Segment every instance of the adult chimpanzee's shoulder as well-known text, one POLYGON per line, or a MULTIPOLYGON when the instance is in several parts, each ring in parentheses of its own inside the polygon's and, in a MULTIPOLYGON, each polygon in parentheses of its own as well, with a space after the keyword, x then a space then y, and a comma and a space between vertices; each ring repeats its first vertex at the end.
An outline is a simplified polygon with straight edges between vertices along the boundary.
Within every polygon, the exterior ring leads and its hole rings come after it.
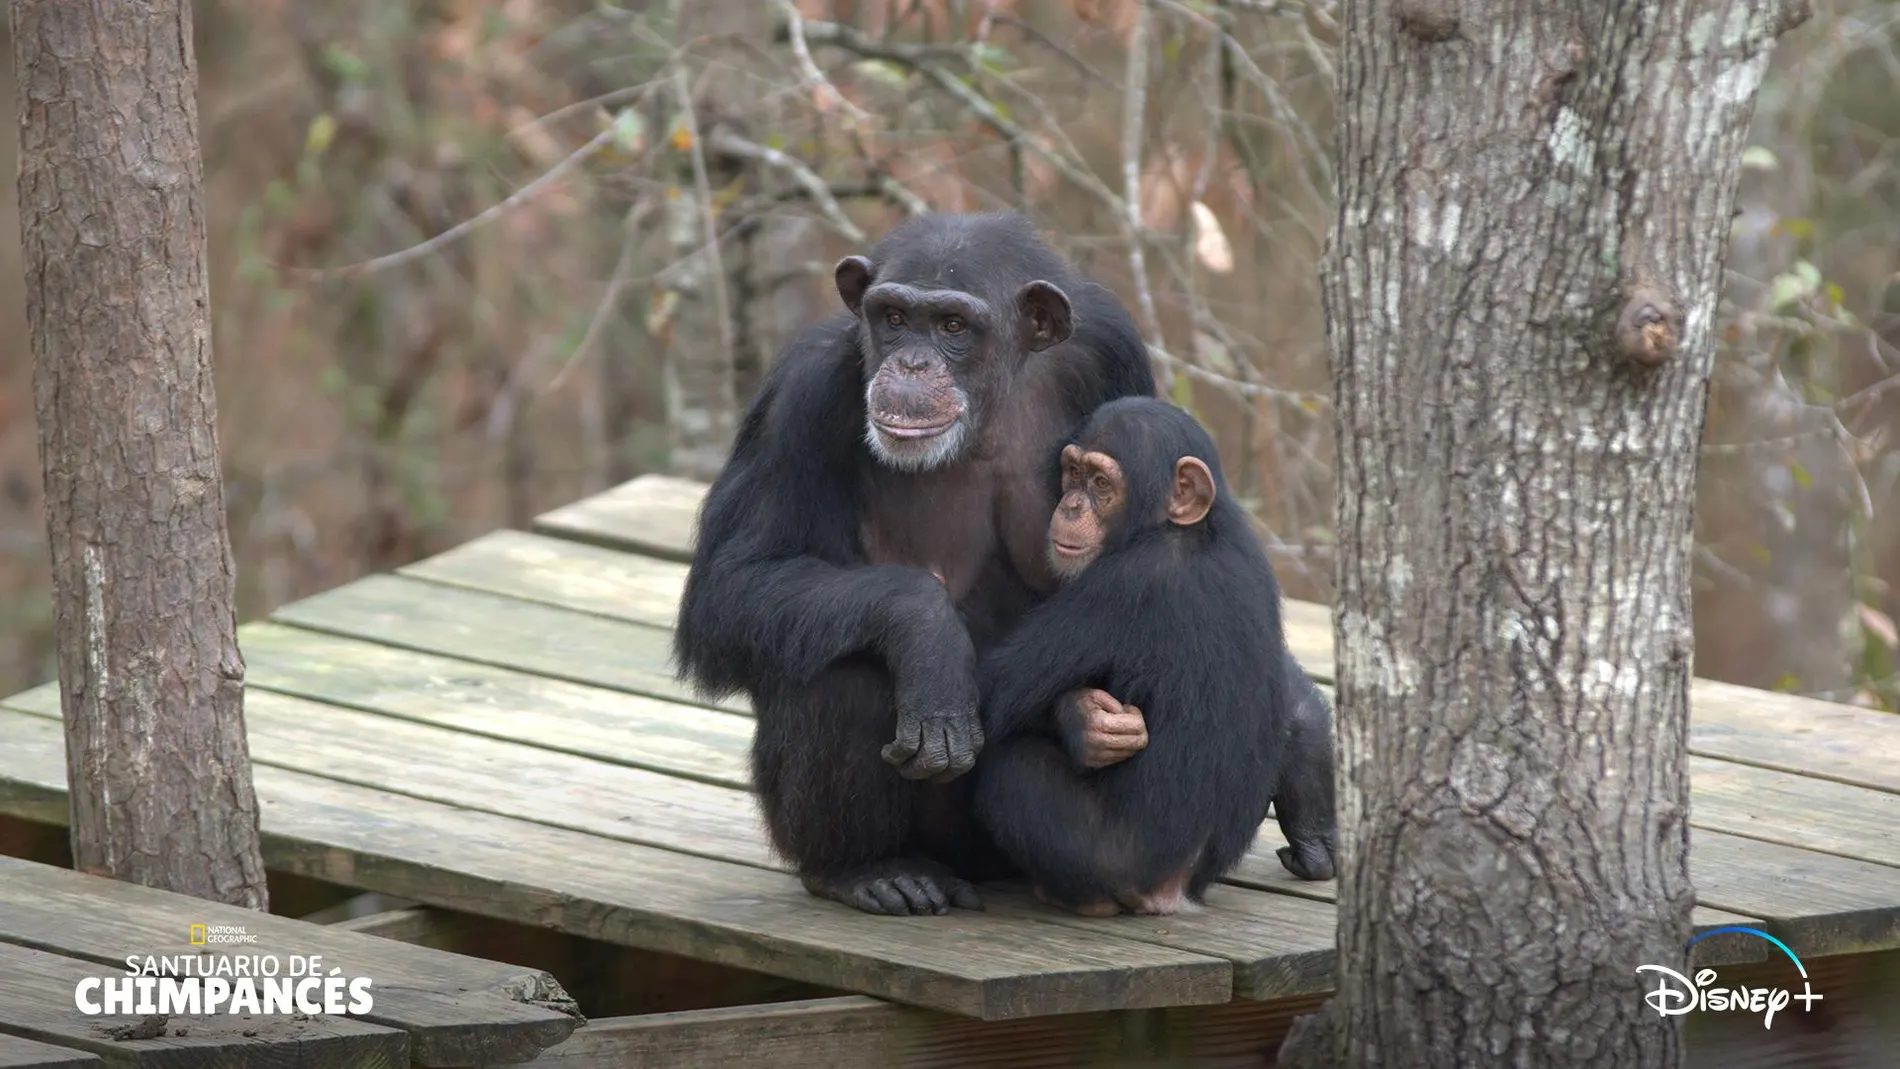
POLYGON ((851 556, 855 529, 854 467, 861 458, 863 418, 855 319, 846 315, 806 328, 784 348, 764 378, 738 428, 728 460, 712 485, 699 518, 699 556, 735 558, 807 554, 843 562, 851 556))
POLYGON ((808 436, 822 428, 840 433, 832 437, 853 442, 861 432, 861 369, 855 317, 845 313, 805 328, 784 348, 768 370, 739 431, 742 440, 748 432, 778 439, 791 434, 812 445, 808 436))
POLYGON ((1153 397, 1156 389, 1146 345, 1134 321, 1116 295, 1105 287, 1090 280, 1077 278, 1070 296, 1075 309, 1075 332, 1069 342, 1070 348, 1085 354, 1091 374, 1090 381, 1099 388, 1100 394, 1088 407, 1091 411, 1102 403, 1124 396, 1153 397))

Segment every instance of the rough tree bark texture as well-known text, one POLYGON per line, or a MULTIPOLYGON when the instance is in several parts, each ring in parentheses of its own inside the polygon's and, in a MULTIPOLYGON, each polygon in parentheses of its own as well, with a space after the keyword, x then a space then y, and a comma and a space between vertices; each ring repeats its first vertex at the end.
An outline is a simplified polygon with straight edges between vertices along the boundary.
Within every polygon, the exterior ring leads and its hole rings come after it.
POLYGON ((1342 829, 1338 997, 1288 1044, 1288 1065, 1337 1059, 1350 1066, 1668 1066, 1680 1060, 1679 1018, 1662 1020, 1642 1002, 1639 963, 1681 966, 1691 913, 1684 750, 1691 661, 1690 568, 1692 503, 1712 352, 1711 335, 1738 171, 1757 87, 1778 34, 1805 18, 1804 5, 1770 0, 1345 0, 1340 61, 1339 204, 1324 276, 1337 401, 1339 555, 1336 616, 1342 829))
POLYGON ((52 550, 75 862, 81 870, 262 909, 266 891, 242 713, 243 663, 235 641, 234 583, 219 469, 189 0, 16 0, 12 7, 21 128, 19 196, 49 537, 52 550))

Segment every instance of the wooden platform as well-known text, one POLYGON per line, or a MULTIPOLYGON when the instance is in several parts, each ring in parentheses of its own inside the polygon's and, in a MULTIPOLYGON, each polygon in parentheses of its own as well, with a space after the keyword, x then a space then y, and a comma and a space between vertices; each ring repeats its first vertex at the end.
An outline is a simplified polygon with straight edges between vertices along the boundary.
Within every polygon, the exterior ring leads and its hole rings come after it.
MULTIPOLYGON (((1053 913, 1009 889, 991 891, 988 913, 919 918, 876 918, 808 897, 768 849, 745 785, 751 721, 745 702, 698 703, 671 673, 669 639, 701 486, 650 476, 541 517, 536 532, 498 531, 437 557, 290 604, 240 632, 249 670, 248 723, 269 866, 432 904, 741 967, 983 1020, 1289 998, 1328 991, 1333 977, 1333 885, 1293 881, 1274 858, 1278 832, 1270 822, 1247 860, 1193 916, 1089 920, 1053 913)), ((1777 934, 1805 958, 1900 948, 1900 717, 1697 681, 1692 713, 1693 865, 1700 927, 1749 922, 1777 934)), ((49 684, 0 702, 0 812, 53 823, 67 819, 57 689, 49 684)), ((1296 654, 1322 680, 1332 676, 1331 623, 1322 607, 1290 602, 1286 617, 1296 654)), ((1699 961, 1760 960, 1761 941, 1720 935, 1697 946, 1699 961)))
MULTIPOLYGON (((564 991, 548 974, 252 911, 0 856, 0 1067, 104 1065, 225 1069, 295 1065, 316 1069, 400 1069, 407 1066, 451 1067, 527 1061, 564 1042, 581 1023, 564 991), (319 969, 341 968, 343 977, 368 977, 371 1006, 359 1016, 256 1012, 183 1014, 111 1013, 84 1015, 75 1008, 76 988, 85 978, 125 978, 128 956, 194 960, 194 967, 215 970, 218 957, 240 957, 248 970, 260 955, 272 955, 279 978, 304 970, 291 961, 320 958, 319 969), (193 933, 205 932, 236 928, 248 942, 193 933)), ((184 966, 158 966, 166 975, 183 975, 184 966)))

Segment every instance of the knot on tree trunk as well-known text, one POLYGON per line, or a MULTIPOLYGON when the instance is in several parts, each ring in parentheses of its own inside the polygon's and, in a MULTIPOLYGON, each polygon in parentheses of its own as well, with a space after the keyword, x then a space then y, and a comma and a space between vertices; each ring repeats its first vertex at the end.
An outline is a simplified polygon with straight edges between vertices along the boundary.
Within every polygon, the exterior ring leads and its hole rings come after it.
POLYGON ((1642 367, 1651 368, 1659 366, 1673 356, 1680 344, 1682 324, 1680 311, 1675 301, 1663 287, 1652 281, 1641 281, 1626 290, 1624 305, 1619 313, 1615 329, 1616 346, 1623 356, 1642 367))
MULTIPOLYGON (((1446 41, 1456 35, 1459 25, 1457 0, 1398 0, 1397 17, 1402 27, 1413 36, 1423 42, 1434 43, 1446 41)), ((1804 0, 1791 0, 1791 2, 1804 2, 1804 0)))
POLYGON ((1777 36, 1784 34, 1808 21, 1814 12, 1811 0, 1782 0, 1776 13, 1775 32, 1777 36))

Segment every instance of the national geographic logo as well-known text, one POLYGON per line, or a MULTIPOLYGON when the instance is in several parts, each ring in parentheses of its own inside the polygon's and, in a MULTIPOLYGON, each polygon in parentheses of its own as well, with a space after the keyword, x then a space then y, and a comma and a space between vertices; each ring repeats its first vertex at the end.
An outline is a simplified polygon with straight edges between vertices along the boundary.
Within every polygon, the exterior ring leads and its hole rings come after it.
POLYGON ((189 928, 189 943, 194 946, 252 944, 257 943, 257 936, 248 933, 244 926, 192 924, 189 928))

